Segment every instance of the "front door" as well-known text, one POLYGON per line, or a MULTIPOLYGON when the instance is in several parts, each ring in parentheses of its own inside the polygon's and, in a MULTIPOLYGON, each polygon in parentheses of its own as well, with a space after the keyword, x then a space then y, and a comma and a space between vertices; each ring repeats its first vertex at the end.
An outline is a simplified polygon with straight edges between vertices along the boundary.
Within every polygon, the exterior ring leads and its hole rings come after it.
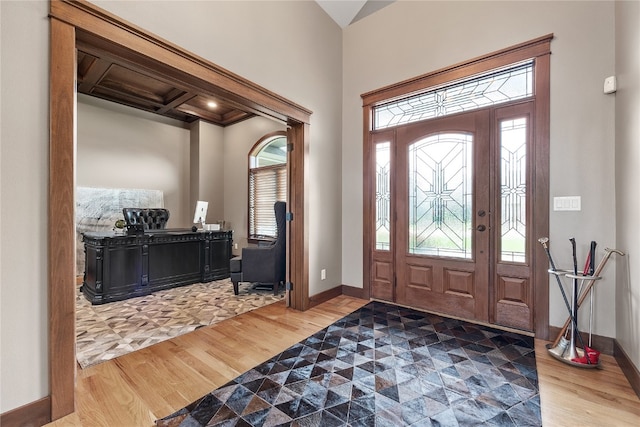
POLYGON ((490 159, 489 110, 482 110, 408 125, 397 130, 396 223, 396 257, 397 303, 484 322, 488 321, 490 242, 490 159))
POLYGON ((532 187, 533 171, 532 138, 533 102, 525 102, 503 107, 495 107, 408 124, 372 134, 371 143, 375 175, 374 246, 371 253, 371 294, 373 298, 395 302, 399 304, 471 320, 527 330, 533 330, 533 315, 534 291, 532 281, 532 187))

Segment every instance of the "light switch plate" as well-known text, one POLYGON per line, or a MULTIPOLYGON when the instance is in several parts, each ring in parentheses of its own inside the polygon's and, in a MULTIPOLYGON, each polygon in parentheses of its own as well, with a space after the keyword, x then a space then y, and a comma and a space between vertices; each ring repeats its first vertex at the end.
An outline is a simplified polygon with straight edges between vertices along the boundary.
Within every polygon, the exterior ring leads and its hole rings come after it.
POLYGON ((553 207, 554 211, 581 211, 581 196, 566 196, 562 197, 553 197, 553 207))

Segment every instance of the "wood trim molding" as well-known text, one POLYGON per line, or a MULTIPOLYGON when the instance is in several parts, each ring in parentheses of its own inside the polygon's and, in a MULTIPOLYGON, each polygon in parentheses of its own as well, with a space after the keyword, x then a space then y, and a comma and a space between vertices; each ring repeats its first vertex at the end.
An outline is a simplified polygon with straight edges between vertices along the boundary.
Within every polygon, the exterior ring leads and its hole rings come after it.
POLYGON ((364 299, 370 299, 368 290, 364 288, 359 288, 351 286, 346 285, 342 285, 342 294, 345 295, 357 298, 364 299))
POLYGON ((338 296, 342 295, 342 287, 343 286, 339 285, 335 287, 309 297, 308 309, 310 309, 318 305, 338 296))
POLYGON ((103 49, 120 56, 140 69, 153 69, 166 74, 167 78, 181 81, 192 90, 205 94, 215 94, 250 112, 280 120, 290 126, 289 141, 295 147, 291 154, 289 211, 295 215, 289 227, 290 245, 287 249, 290 277, 295 286, 290 306, 303 311, 309 306, 308 289, 308 202, 305 196, 308 186, 309 126, 311 111, 115 16, 84 0, 50 0, 51 31, 50 36, 50 146, 48 254, 49 359, 50 411, 51 419, 56 420, 74 411, 75 381, 75 288, 70 284, 75 283, 75 224, 74 220, 75 194, 75 103, 76 51, 78 43, 103 49))
POLYGON ((305 192, 308 187, 308 177, 309 125, 305 124, 299 124, 290 128, 288 133, 289 141, 296 141, 293 150, 290 154, 289 161, 287 165, 289 176, 289 198, 288 211, 293 214, 293 221, 288 221, 289 244, 288 251, 292 252, 297 251, 299 256, 290 256, 288 269, 289 275, 289 280, 293 285, 293 290, 289 292, 290 306, 296 309, 304 311, 309 308, 309 290, 308 243, 309 223, 308 216, 303 214, 308 211, 308 199, 305 192))
POLYGON ((422 75, 362 94, 363 105, 375 105, 382 102, 386 103, 397 99, 406 97, 413 93, 459 79, 467 77, 497 68, 540 56, 550 54, 550 44, 553 34, 549 34, 544 36, 478 57, 422 75))
MULTIPOLYGON (((546 54, 536 58, 535 70, 535 88, 536 96, 534 113, 535 117, 534 142, 534 157, 535 167, 533 196, 535 201, 532 205, 534 222, 532 227, 533 233, 532 238, 536 240, 541 237, 549 236, 549 202, 550 182, 549 178, 550 170, 550 47, 546 54)), ((543 248, 538 242, 534 242, 532 276, 534 288, 534 299, 535 303, 534 316, 534 330, 537 338, 544 339, 549 339, 549 285, 548 260, 543 248)), ((549 37, 547 45, 552 41, 549 37)))
POLYGON ((618 364, 623 372, 627 378, 636 395, 640 398, 640 372, 631 360, 627 354, 617 340, 613 338, 613 354, 618 364))
POLYGON ((46 397, 6 412, 1 414, 0 415, 0 425, 4 427, 24 427, 41 426, 50 422, 51 420, 51 401, 50 396, 46 396, 46 397))
POLYGON ((75 49, 68 49, 75 44, 75 32, 74 28, 56 19, 51 19, 50 72, 50 160, 48 216, 48 267, 49 347, 49 377, 52 419, 57 419, 74 411, 75 376, 76 371, 75 344, 75 285, 75 230, 75 94, 76 60, 75 49))

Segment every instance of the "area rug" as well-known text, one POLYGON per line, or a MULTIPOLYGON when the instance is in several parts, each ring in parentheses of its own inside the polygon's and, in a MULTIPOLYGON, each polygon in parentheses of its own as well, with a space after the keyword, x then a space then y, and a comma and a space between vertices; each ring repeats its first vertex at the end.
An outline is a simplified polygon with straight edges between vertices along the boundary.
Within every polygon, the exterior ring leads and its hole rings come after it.
POLYGON ((256 290, 248 283, 239 283, 239 295, 234 295, 232 283, 226 279, 207 283, 199 283, 156 292, 150 295, 99 305, 92 305, 78 289, 76 300, 76 358, 82 369, 106 361, 192 331, 203 326, 207 326, 257 308, 283 300, 284 293, 274 297, 272 290, 256 290))
POLYGON ((215 426, 404 426, 542 426, 533 338, 378 302, 372 302, 240 376, 183 409, 156 422, 158 427, 215 426))

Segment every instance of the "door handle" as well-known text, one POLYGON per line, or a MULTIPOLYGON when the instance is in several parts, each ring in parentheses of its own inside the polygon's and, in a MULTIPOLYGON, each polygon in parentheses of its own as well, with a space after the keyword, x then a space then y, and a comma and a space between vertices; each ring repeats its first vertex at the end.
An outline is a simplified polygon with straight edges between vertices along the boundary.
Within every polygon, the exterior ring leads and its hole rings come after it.
POLYGON ((484 225, 478 225, 476 229, 478 229, 476 230, 482 232, 486 230, 486 226, 484 225))

